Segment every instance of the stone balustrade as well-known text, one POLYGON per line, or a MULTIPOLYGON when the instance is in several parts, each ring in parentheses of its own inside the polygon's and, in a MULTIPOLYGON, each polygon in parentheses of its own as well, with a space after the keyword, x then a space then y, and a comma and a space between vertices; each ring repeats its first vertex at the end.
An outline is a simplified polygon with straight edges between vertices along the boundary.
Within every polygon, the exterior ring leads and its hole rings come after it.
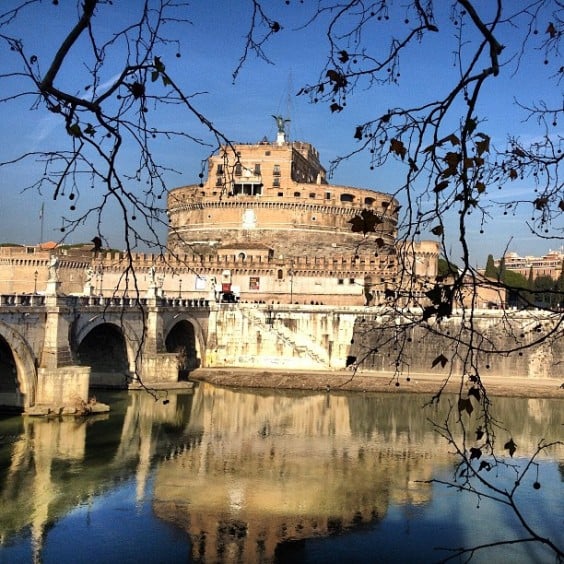
POLYGON ((16 293, 12 294, 0 294, 0 306, 45 306, 45 295, 37 294, 19 294, 16 293))
MULTIPOLYGON (((71 307, 84 307, 84 308, 105 306, 104 307, 114 306, 128 308, 153 305, 160 307, 185 308, 209 308, 210 303, 209 300, 202 298, 182 298, 160 297, 153 299, 142 297, 114 296, 57 296, 57 302, 61 305, 65 305, 71 307)), ((17 307, 46 306, 46 296, 42 294, 14 294, 0 294, 0 306, 17 307)))

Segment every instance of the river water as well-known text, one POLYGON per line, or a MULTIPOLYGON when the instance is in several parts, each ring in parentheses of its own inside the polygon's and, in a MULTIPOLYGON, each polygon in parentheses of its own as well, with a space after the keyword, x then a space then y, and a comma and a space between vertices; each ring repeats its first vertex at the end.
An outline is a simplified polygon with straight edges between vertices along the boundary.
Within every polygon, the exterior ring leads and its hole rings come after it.
MULTIPOLYGON (((111 405, 111 413, 84 419, 42 419, 17 416, 0 418, 0 562, 133 562, 297 562, 433 562, 449 556, 449 549, 524 536, 513 514, 497 504, 428 480, 453 478, 457 459, 428 420, 444 421, 447 397, 438 408, 423 408, 426 396, 405 394, 315 393, 280 391, 236 391, 200 384, 191 392, 161 394, 157 400, 144 391, 100 394, 98 399, 111 405)), ((522 481, 516 498, 531 525, 562 545, 564 541, 564 450, 555 448, 540 458, 522 481)), ((523 467, 539 438, 562 439, 562 400, 494 398, 495 415, 504 423, 497 434, 500 444, 512 437, 518 448, 511 462, 523 467)), ((550 554, 527 543, 478 552, 471 562, 549 562, 550 554)))

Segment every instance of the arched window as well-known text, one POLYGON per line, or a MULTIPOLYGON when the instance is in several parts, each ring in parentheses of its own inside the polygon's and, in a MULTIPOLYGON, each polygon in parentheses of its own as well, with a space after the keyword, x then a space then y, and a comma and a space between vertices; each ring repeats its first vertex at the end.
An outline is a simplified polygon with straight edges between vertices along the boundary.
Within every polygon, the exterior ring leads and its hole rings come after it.
POLYGON ((344 193, 345 194, 341 194, 340 199, 341 202, 352 202, 354 201, 354 197, 352 194, 344 193))
POLYGON ((283 271, 282 269, 278 269, 277 274, 277 278, 278 280, 282 280, 283 278, 283 271))

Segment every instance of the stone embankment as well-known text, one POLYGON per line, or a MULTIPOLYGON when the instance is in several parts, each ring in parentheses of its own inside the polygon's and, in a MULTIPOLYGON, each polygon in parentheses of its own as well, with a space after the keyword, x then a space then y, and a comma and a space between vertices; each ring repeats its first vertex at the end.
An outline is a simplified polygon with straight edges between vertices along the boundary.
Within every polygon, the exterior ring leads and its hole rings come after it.
MULTIPOLYGON (((445 391, 456 393, 460 388, 460 378, 454 376, 446 383, 442 376, 430 374, 414 374, 408 379, 404 376, 397 378, 391 373, 360 371, 361 372, 346 371, 318 372, 290 370, 256 370, 240 368, 221 368, 211 369, 199 368, 190 374, 190 380, 206 382, 219 386, 235 388, 251 388, 284 389, 337 392, 342 391, 371 392, 436 394, 444 384, 445 391)), ((493 396, 564 399, 564 376, 562 380, 534 378, 506 378, 489 376, 484 382, 487 392, 493 396)))

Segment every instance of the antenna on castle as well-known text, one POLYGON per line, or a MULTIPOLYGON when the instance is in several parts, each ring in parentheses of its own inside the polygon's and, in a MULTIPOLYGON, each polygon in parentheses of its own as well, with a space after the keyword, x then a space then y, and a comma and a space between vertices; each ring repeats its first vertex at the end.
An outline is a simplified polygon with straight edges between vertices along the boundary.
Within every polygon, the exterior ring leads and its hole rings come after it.
POLYGON ((277 140, 277 144, 281 145, 289 141, 292 137, 295 138, 295 135, 291 135, 289 122, 293 121, 294 116, 293 97, 293 88, 292 73, 290 72, 288 76, 288 83, 286 88, 281 97, 277 110, 278 114, 271 116, 276 120, 278 129, 277 140), (284 118, 283 114, 289 117, 284 118), (285 101, 285 106, 283 109, 284 103, 285 101))

